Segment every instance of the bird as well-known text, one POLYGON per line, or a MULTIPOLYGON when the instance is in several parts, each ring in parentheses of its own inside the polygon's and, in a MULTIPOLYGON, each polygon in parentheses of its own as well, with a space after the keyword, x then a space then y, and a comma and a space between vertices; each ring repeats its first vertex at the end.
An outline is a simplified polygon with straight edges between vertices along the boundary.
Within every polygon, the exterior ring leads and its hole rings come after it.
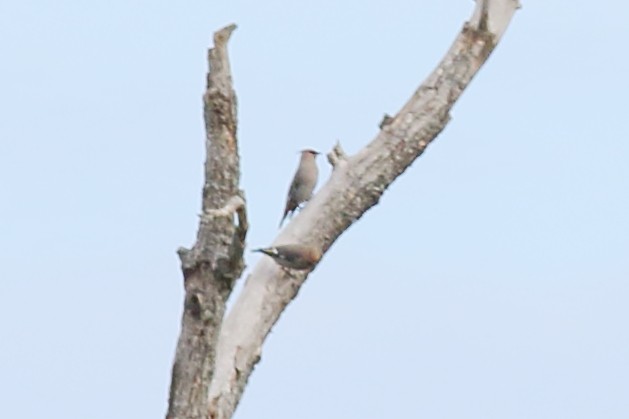
POLYGON ((300 162, 289 189, 285 207, 284 213, 279 226, 281 227, 286 217, 291 214, 303 203, 309 200, 312 196, 313 191, 316 185, 318 177, 318 168, 316 162, 316 158, 320 153, 311 149, 306 149, 301 151, 301 157, 300 162))
POLYGON ((320 249, 314 246, 298 244, 285 244, 287 245, 282 245, 265 248, 254 249, 253 252, 259 252, 271 257, 276 263, 285 268, 297 270, 308 270, 313 268, 318 263, 322 256, 322 253, 320 249))

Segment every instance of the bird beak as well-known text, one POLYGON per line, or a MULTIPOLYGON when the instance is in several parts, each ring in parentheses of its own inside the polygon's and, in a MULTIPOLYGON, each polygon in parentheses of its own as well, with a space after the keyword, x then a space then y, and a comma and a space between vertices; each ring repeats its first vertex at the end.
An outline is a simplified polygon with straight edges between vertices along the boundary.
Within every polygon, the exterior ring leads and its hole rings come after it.
POLYGON ((265 248, 261 248, 257 249, 253 249, 252 252, 259 252, 265 254, 269 256, 275 256, 275 254, 271 249, 265 248))

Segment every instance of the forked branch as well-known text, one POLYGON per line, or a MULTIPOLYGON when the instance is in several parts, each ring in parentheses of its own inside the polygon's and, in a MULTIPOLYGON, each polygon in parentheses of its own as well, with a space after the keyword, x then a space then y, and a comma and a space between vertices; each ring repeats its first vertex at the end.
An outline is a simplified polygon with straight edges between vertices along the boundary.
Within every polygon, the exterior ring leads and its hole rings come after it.
MULTIPOLYGON (((203 212, 195 244, 191 250, 180 249, 186 291, 182 327, 173 368, 168 418, 199 418, 228 419, 232 417, 255 365, 259 361, 264 340, 284 309, 297 294, 308 273, 293 273, 288 281, 287 274, 269 258, 262 258, 248 278, 229 315, 223 318, 226 301, 243 269, 242 255, 247 229, 247 220, 243 194, 239 190, 239 160, 236 133, 236 98, 233 90, 226 45, 235 26, 231 25, 217 32, 214 38, 215 48, 210 50, 208 84, 204 99, 207 136, 203 212), (238 214, 238 224, 234 224, 234 213, 238 214)), ((494 49, 519 5, 518 0, 478 0, 472 18, 466 23, 441 62, 397 114, 383 118, 380 133, 365 147, 354 156, 347 156, 338 144, 327 157, 334 168, 330 179, 275 240, 274 245, 297 243, 315 246, 325 252, 347 228, 378 202, 387 187, 413 163, 449 122, 451 108, 494 49)))

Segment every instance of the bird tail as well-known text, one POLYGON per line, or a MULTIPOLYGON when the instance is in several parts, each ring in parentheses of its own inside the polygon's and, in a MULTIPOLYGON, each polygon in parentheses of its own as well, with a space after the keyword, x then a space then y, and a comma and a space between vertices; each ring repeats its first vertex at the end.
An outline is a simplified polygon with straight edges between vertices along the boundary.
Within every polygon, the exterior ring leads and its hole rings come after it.
POLYGON ((281 228, 285 219, 286 219, 287 215, 288 215, 288 211, 285 211, 283 216, 279 224, 278 228, 281 228))
POLYGON ((286 204, 283 216, 279 224, 279 227, 277 228, 281 228, 283 223, 288 215, 294 210, 294 205, 290 199, 289 199, 286 204))

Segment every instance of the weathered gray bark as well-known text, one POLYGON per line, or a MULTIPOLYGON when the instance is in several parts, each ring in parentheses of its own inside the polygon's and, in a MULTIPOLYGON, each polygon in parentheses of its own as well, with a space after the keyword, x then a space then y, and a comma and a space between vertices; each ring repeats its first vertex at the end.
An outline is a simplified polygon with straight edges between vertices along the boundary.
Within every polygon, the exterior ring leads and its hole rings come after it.
MULTIPOLYGON (((244 203, 239 201, 200 226, 193 259, 185 251, 182 258, 187 294, 182 327, 173 374, 169 418, 197 418, 228 419, 232 417, 255 365, 259 361, 263 342, 282 312, 297 294, 308 273, 293 273, 291 277, 269 258, 262 258, 252 272, 228 316, 220 323, 233 282, 241 274, 244 231, 239 231, 225 215, 235 208, 244 208, 244 203), (196 309, 199 300, 204 302, 203 310, 196 309)), ((275 240, 274 244, 300 243, 318 246, 325 252, 344 231, 378 201, 388 186, 407 169, 449 122, 451 108, 494 49, 519 5, 518 0, 478 0, 471 20, 466 23, 450 49, 439 65, 397 114, 382 121, 380 134, 355 156, 346 156, 338 144, 327 156, 334 169, 330 179, 275 240)), ((208 118, 208 98, 211 88, 206 96, 206 120, 208 124, 208 142, 216 141, 219 133, 234 132, 230 140, 219 140, 219 146, 208 146, 208 153, 227 153, 230 144, 233 158, 220 176, 206 166, 206 185, 204 189, 204 212, 223 206, 231 196, 237 196, 238 163, 235 136, 235 102, 230 84, 227 89, 232 96, 224 92, 209 103, 218 104, 226 101, 227 105, 208 118), (223 126, 218 130, 212 121, 223 126), (233 121, 233 131, 227 129, 233 121), (215 194, 221 198, 209 199, 215 194)), ((224 62, 221 68, 229 73, 224 42, 221 49, 215 36, 216 49, 223 51, 224 62)))
POLYGON ((204 113, 207 137, 206 142, 205 182, 203 190, 202 216, 194 246, 189 250, 180 247, 178 252, 181 260, 185 289, 185 295, 182 326, 173 367, 167 418, 206 418, 208 414, 208 397, 209 385, 214 373, 217 342, 225 310, 225 305, 235 282, 241 276, 244 265, 242 257, 247 227, 244 199, 238 188, 240 176, 236 131, 236 99, 232 84, 226 45, 235 26, 231 25, 216 33, 214 39, 215 47, 209 51, 209 71, 206 92, 204 96, 204 113), (238 226, 233 223, 234 214, 238 214, 238 226))

